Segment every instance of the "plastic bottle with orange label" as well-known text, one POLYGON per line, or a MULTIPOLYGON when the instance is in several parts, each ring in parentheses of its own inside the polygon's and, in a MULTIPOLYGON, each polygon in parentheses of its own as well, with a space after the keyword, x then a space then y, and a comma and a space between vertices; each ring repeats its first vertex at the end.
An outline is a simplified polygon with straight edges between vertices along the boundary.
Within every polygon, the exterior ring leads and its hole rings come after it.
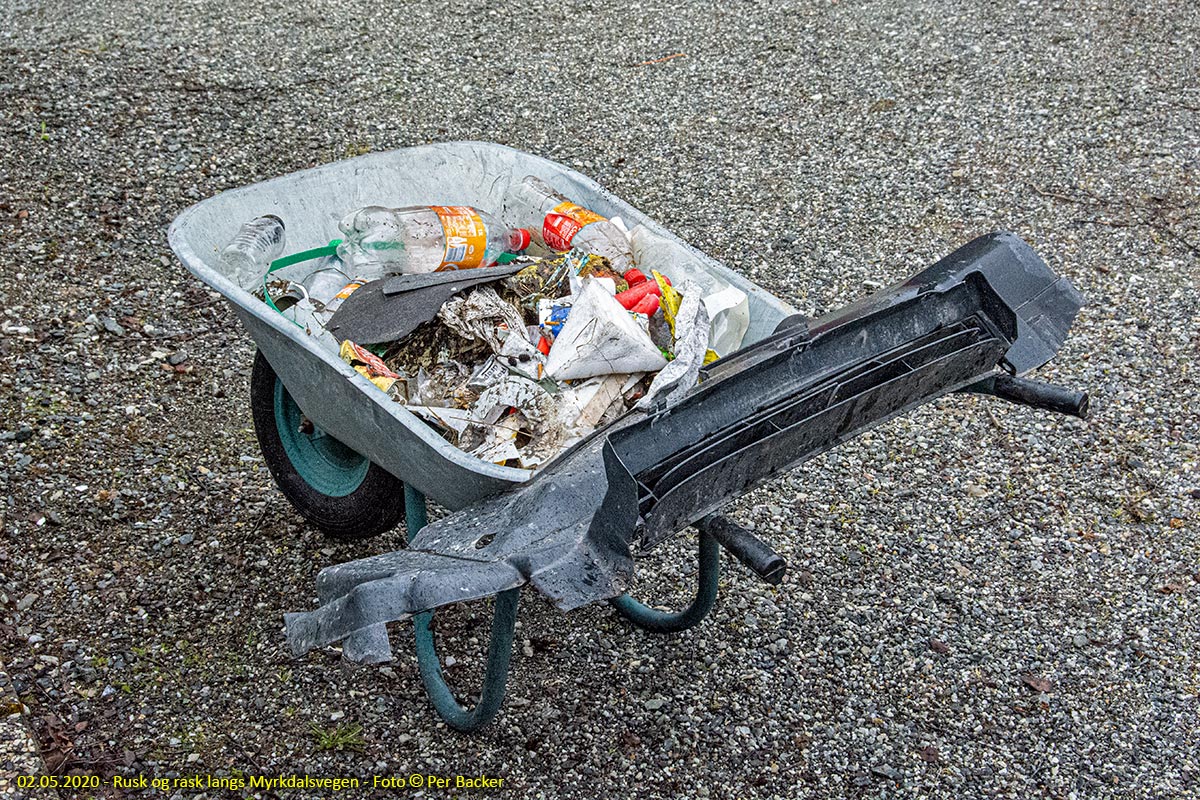
POLYGON ((400 208, 369 206, 350 212, 338 223, 344 238, 337 251, 350 275, 377 270, 410 274, 491 266, 503 252, 521 252, 530 242, 530 233, 522 229, 509 229, 487 212, 468 206, 419 206, 400 208))
POLYGON ((634 266, 628 238, 618 226, 599 214, 574 203, 536 176, 527 176, 511 187, 505 202, 504 215, 506 219, 529 228, 537 240, 552 250, 563 251, 575 249, 605 257, 619 274, 634 266))

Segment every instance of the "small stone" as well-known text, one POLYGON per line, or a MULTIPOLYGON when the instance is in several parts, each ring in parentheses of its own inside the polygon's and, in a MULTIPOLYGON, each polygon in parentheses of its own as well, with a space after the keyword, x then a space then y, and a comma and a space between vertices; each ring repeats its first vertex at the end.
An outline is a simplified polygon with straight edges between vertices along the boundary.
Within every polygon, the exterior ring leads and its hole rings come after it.
POLYGON ((903 776, 900 772, 890 765, 885 764, 873 767, 871 771, 876 774, 893 780, 898 780, 903 776))
POLYGON ((167 358, 168 363, 173 366, 179 365, 188 360, 189 354, 184 350, 179 350, 169 355, 167 358))
POLYGON ((645 701, 644 706, 647 709, 652 711, 660 709, 665 705, 667 701, 661 698, 656 698, 645 701))
POLYGON ((194 535, 190 533, 181 535, 178 539, 178 543, 181 545, 188 545, 192 543, 194 539, 194 535))

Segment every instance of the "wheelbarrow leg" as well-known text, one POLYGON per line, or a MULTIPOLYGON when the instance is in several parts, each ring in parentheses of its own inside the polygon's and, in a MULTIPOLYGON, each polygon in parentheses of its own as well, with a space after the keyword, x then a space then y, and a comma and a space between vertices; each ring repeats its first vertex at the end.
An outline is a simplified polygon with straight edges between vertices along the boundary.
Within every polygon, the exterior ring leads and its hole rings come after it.
MULTIPOLYGON (((430 625, 434 612, 426 611, 414 616, 418 669, 427 694, 439 716, 451 727, 462 732, 471 732, 482 728, 494 719, 504 699, 518 607, 519 589, 515 588, 499 593, 496 597, 491 636, 481 697, 473 709, 468 711, 459 704, 444 678, 430 625)), ((410 540, 428 520, 424 495, 405 484, 406 520, 410 540)))
POLYGON ((694 599, 688 607, 678 612, 661 612, 646 605, 625 594, 609 601, 617 611, 634 625, 655 633, 671 633, 686 630, 698 624, 713 608, 718 593, 719 569, 719 544, 711 534, 700 532, 699 544, 698 588, 694 599))
POLYGON ((428 522, 427 513, 427 502, 424 495, 406 482, 404 488, 406 532, 406 538, 409 543, 428 522))

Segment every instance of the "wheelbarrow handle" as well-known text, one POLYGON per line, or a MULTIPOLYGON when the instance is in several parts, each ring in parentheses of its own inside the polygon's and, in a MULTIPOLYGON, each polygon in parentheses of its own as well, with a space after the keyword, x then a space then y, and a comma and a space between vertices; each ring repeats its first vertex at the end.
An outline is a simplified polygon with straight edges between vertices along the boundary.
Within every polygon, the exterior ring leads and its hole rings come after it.
POLYGON ((1080 418, 1087 419, 1089 412, 1090 400, 1087 393, 1068 389, 1045 382, 996 373, 966 387, 961 391, 991 395, 1013 403, 1080 418))

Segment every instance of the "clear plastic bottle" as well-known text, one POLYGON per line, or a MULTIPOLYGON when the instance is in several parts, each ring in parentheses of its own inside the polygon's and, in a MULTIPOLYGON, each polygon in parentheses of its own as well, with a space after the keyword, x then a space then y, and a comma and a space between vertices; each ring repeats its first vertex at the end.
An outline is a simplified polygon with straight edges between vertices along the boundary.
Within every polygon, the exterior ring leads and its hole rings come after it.
POLYGON ((347 283, 333 295, 324 301, 313 295, 306 295, 282 311, 283 316, 304 329, 307 334, 314 337, 320 345, 334 350, 338 349, 339 344, 335 337, 327 331, 327 325, 344 300, 363 285, 365 281, 357 279, 347 283))
POLYGON ((235 236, 220 253, 219 265, 228 277, 244 289, 253 289, 267 271, 272 260, 279 257, 285 245, 285 226, 282 219, 274 215, 265 215, 243 224, 235 236))
POLYGON ((505 202, 504 215, 507 220, 529 227, 545 246, 560 251, 575 249, 605 257, 619 274, 634 266, 628 238, 618 226, 599 214, 574 203, 536 176, 527 176, 512 186, 505 202))
POLYGON ((317 266, 302 279, 301 283, 307 296, 322 306, 328 304, 349 284, 356 280, 364 282, 381 278, 386 273, 378 269, 360 274, 351 274, 337 257, 331 256, 319 261, 317 266))
POLYGON ((337 343, 324 328, 345 299, 354 291, 370 281, 381 277, 386 273, 378 269, 370 270, 366 274, 351 278, 342 268, 341 262, 335 257, 331 256, 322 260, 299 284, 301 296, 296 302, 282 311, 283 316, 294 322, 320 341, 336 349, 337 343))
POLYGON ((409 274, 490 266, 505 251, 517 252, 528 246, 530 239, 528 230, 508 228, 489 213, 467 206, 418 206, 392 209, 379 206, 368 206, 351 212, 338 223, 344 238, 337 251, 348 272, 357 275, 367 269, 383 267, 388 271, 409 274))

